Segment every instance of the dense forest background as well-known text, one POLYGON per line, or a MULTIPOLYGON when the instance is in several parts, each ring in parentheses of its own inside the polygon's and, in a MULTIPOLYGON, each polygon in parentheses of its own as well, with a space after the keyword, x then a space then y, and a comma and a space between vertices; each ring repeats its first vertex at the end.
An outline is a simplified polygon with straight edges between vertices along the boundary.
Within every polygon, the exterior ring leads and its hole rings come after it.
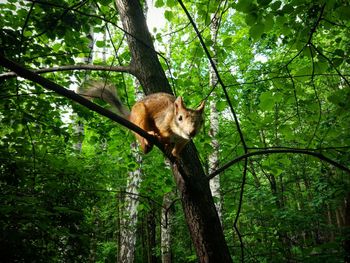
MULTIPOLYGON (((157 0, 142 4, 146 16, 155 16, 154 10, 160 11, 159 25, 149 27, 159 59, 174 93, 183 96, 186 104, 194 109, 203 99, 207 102, 204 127, 194 140, 202 165, 211 181, 215 180, 213 193, 232 261, 262 262, 350 262, 349 228, 350 220, 350 82, 350 3, 344 0, 318 1, 307 0, 195 1, 157 0)), ((70 100, 16 75, 4 67, 0 67, 0 252, 3 262, 124 262, 198 262, 196 250, 191 239, 171 170, 161 151, 156 149, 147 155, 140 155, 132 133, 114 122, 70 100)), ((0 54, 68 89, 75 90, 88 80, 101 80, 115 85, 121 98, 128 107, 142 96, 140 85, 127 66, 131 60, 130 50, 125 40, 127 33, 122 27, 116 4, 111 0, 8 0, 0 2, 0 54)), ((107 108, 101 100, 96 102, 107 108)))

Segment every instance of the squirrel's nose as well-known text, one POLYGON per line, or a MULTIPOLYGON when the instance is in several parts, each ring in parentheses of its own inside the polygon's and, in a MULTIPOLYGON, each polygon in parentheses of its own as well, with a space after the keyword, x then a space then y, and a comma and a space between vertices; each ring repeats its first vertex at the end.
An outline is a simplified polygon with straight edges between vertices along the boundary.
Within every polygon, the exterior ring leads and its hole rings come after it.
POLYGON ((190 131, 190 134, 189 134, 191 138, 195 136, 196 135, 196 131, 194 129, 191 133, 190 131))

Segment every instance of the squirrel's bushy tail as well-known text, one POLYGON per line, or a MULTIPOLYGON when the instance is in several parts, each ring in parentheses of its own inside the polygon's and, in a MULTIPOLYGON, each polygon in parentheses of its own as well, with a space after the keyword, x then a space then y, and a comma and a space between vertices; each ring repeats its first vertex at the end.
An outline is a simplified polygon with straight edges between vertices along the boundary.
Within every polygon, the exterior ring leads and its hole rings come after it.
POLYGON ((129 118, 130 112, 123 104, 117 94, 116 89, 113 85, 100 81, 87 81, 83 86, 79 88, 78 93, 86 98, 90 100, 94 98, 99 98, 101 99, 116 109, 121 116, 127 119, 129 118))

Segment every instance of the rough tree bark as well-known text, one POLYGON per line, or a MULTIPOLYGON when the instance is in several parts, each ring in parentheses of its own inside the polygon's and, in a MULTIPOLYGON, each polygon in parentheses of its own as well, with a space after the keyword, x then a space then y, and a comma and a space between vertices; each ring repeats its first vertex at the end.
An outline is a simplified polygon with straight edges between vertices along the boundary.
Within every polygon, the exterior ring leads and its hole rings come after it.
MULTIPOLYGON (((192 240, 194 244, 200 262, 210 262, 217 263, 232 262, 219 219, 211 193, 208 180, 201 165, 196 149, 191 142, 181 154, 181 159, 176 162, 172 167, 175 180, 180 193, 184 212, 192 240)), ((116 3, 124 29, 127 33, 127 39, 132 58, 131 64, 135 75, 139 80, 146 94, 148 94, 161 91, 171 93, 170 85, 161 66, 154 49, 150 34, 147 27, 141 4, 136 0, 116 0, 116 3)))

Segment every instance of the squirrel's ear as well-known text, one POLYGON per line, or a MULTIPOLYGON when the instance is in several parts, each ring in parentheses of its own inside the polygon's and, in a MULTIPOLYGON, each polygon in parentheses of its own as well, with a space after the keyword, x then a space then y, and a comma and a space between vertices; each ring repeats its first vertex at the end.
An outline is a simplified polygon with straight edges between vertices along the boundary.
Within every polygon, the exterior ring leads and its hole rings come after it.
POLYGON ((205 101, 204 99, 196 110, 199 111, 203 111, 205 105, 205 101))
POLYGON ((174 105, 175 115, 177 115, 179 111, 180 108, 184 108, 183 101, 181 96, 180 96, 175 100, 174 105))
POLYGON ((184 108, 183 100, 181 96, 177 97, 177 98, 174 103, 176 107, 180 107, 184 108))

